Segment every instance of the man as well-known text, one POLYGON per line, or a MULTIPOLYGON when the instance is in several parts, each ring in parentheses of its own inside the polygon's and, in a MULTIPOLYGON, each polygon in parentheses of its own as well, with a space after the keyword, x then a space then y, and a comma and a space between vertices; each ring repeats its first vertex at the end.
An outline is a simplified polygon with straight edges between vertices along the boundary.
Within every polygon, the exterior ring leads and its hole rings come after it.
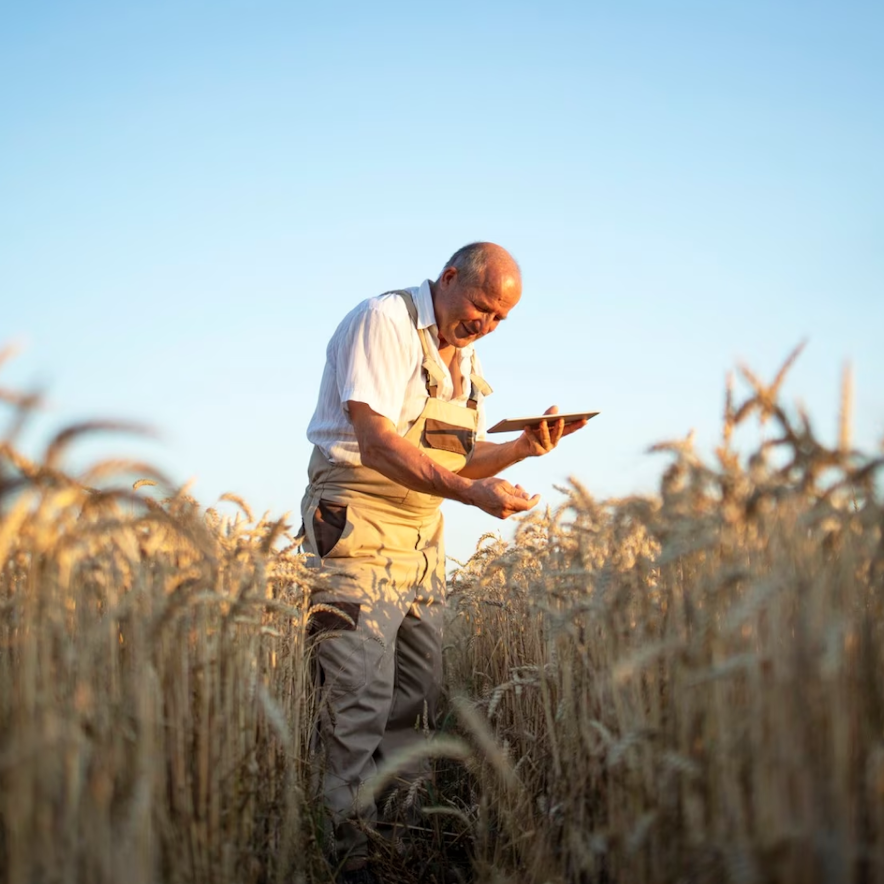
POLYGON ((377 808, 362 786, 376 773, 379 764, 416 746, 433 727, 442 674, 441 627, 446 586, 440 505, 443 498, 460 501, 502 518, 531 509, 540 498, 494 476, 527 457, 543 455, 586 422, 545 421, 508 443, 484 442, 484 396, 490 393, 472 344, 503 322, 521 298, 521 275, 515 260, 499 245, 476 242, 455 252, 436 281, 367 299, 346 316, 329 342, 317 407, 307 432, 315 447, 309 466, 310 483, 301 506, 305 530, 304 548, 328 575, 325 587, 313 597, 312 623, 318 638, 316 658, 325 696, 320 732, 327 756, 323 795, 335 823, 335 848, 344 881, 374 882, 368 866, 366 828, 377 820, 377 808))

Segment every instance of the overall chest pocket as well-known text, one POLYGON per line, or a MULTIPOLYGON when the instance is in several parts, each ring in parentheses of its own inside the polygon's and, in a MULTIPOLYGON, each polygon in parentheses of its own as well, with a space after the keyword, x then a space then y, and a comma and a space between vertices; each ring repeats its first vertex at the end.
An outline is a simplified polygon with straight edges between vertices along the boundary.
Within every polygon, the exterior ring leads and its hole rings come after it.
POLYGON ((468 428, 456 426, 437 419, 428 418, 425 423, 423 435, 423 442, 427 447, 466 456, 470 454, 474 445, 474 431, 468 428))

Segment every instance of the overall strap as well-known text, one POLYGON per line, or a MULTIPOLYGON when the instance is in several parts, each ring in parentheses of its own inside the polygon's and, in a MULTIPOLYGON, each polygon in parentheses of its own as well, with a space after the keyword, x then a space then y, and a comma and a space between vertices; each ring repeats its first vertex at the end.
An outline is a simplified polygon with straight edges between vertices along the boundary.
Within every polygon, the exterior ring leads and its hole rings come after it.
POLYGON ((470 373, 471 389, 470 396, 468 402, 468 408, 477 409, 478 395, 489 396, 493 391, 492 387, 478 374, 476 364, 476 353, 474 348, 471 355, 471 375, 470 373))
POLYGON ((438 365, 432 357, 426 330, 418 327, 418 313, 413 298, 410 293, 404 290, 392 290, 383 294, 395 294, 401 297, 405 303, 406 308, 418 334, 424 359, 422 365, 425 375, 425 381, 428 394, 431 398, 436 398, 438 385, 444 377, 443 369, 438 365))
MULTIPOLYGON (((444 378, 444 371, 432 357, 426 330, 418 327, 418 315, 417 308, 410 293, 404 290, 392 290, 383 294, 395 294, 401 297, 405 303, 408 313, 414 324, 421 344, 424 360, 422 366, 425 372, 428 395, 432 398, 437 398, 438 385, 444 378)), ((471 371, 470 375, 471 389, 467 406, 473 410, 477 409, 479 393, 484 396, 490 395, 493 391, 490 385, 478 374, 476 364, 476 353, 474 348, 471 355, 471 371)))

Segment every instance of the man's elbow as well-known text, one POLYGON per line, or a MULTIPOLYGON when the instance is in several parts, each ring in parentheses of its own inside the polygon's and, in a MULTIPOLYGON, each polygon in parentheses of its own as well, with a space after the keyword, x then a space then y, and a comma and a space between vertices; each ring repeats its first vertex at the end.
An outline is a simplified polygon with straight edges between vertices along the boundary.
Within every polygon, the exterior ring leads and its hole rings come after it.
POLYGON ((372 469, 376 469, 377 446, 369 442, 362 442, 361 439, 359 443, 360 459, 364 466, 372 469))
POLYGON ((354 428, 361 461, 364 466, 376 469, 385 461, 385 456, 390 447, 388 427, 386 425, 386 419, 371 410, 369 406, 362 402, 352 401, 347 403, 349 416, 354 428))
POLYGON ((360 434, 357 438, 360 454, 360 458, 363 465, 372 469, 378 469, 378 467, 383 461, 384 452, 388 450, 389 446, 385 444, 383 439, 376 434, 370 433, 360 434))

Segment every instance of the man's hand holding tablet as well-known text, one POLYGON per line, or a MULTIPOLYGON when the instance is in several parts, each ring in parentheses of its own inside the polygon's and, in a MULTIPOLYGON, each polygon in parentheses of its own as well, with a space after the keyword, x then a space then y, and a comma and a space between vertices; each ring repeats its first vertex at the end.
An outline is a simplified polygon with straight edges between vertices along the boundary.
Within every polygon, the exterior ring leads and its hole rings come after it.
POLYGON ((488 433, 522 431, 522 438, 516 441, 524 451, 526 457, 546 454, 554 448, 563 437, 571 434, 584 427, 588 421, 600 412, 582 412, 559 414, 557 406, 552 406, 542 415, 504 420, 489 428, 488 433))
POLYGON ((496 433, 521 431, 530 426, 538 426, 541 422, 548 420, 547 415, 555 414, 558 420, 564 420, 566 425, 578 421, 583 421, 582 425, 600 412, 596 411, 588 411, 558 414, 554 406, 543 415, 514 418, 502 420, 487 430, 488 433, 496 433))

